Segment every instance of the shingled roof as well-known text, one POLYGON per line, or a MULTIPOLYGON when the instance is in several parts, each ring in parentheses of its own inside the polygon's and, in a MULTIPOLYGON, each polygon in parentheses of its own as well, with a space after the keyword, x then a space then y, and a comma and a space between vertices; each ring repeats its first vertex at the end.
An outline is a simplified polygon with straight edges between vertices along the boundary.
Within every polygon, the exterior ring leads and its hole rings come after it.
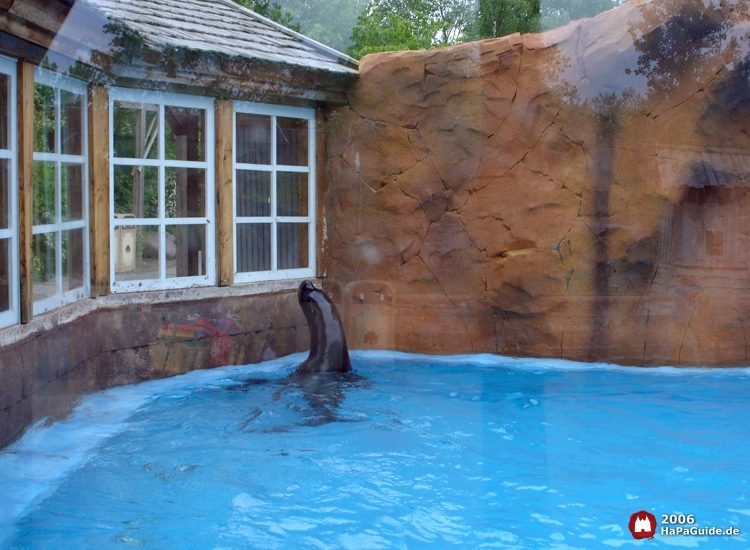
POLYGON ((156 49, 173 48, 262 60, 274 63, 287 64, 337 73, 357 73, 358 61, 276 23, 229 0, 79 0, 85 2, 106 15, 110 19, 122 24, 139 35, 145 44, 156 49))

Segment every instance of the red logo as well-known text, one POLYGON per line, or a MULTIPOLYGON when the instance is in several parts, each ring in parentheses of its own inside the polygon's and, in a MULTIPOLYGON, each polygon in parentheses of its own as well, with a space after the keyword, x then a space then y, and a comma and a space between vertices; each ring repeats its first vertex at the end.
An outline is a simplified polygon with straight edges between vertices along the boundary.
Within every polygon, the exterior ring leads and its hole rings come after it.
POLYGON ((654 538, 657 526, 656 517, 652 514, 643 510, 642 510, 631 515, 628 527, 634 539, 654 538))

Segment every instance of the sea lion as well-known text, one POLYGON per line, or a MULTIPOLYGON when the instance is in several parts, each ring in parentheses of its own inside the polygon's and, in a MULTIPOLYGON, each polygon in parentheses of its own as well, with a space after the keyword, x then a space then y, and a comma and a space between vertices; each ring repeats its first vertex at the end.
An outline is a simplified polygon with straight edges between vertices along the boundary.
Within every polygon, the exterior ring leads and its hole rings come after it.
POLYGON ((300 285, 298 291, 298 301, 307 321, 310 334, 310 350, 308 358, 297 367, 295 374, 300 375, 306 375, 324 372, 333 372, 346 373, 352 370, 342 322, 335 306, 323 291, 315 288, 310 280, 305 280, 300 285))

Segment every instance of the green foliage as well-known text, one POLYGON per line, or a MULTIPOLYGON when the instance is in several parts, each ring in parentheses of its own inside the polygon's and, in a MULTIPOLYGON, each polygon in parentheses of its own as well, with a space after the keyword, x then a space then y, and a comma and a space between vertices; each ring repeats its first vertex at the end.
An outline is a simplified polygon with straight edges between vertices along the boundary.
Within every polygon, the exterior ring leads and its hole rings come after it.
POLYGON ((512 34, 516 32, 527 33, 551 29, 580 18, 589 17, 622 4, 625 0, 372 0, 365 6, 365 0, 278 0, 284 9, 288 9, 305 34, 334 48, 358 58, 366 54, 380 51, 429 48, 471 40, 512 34), (349 31, 353 26, 351 36, 347 38, 349 31))
POLYGON ((477 27, 478 38, 491 38, 505 36, 518 32, 525 33, 541 31, 541 11, 540 0, 479 0, 478 4, 477 27))
POLYGON ((466 31, 472 19, 473 9, 472 2, 465 0, 373 0, 360 17, 352 33, 352 45, 346 52, 354 57, 359 58, 369 53, 398 50, 431 48, 463 41, 467 35, 466 31))
POLYGON ((284 9, 276 2, 271 3, 270 0, 235 0, 235 2, 259 14, 285 26, 295 31, 299 32, 300 28, 299 24, 294 22, 294 17, 291 13, 284 9))

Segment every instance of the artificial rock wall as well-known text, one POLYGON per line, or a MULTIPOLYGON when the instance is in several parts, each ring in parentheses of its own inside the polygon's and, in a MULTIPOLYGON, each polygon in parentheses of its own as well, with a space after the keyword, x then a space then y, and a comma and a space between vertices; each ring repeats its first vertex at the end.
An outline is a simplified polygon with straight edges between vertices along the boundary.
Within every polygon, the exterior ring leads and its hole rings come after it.
POLYGON ((328 288, 342 308, 351 348, 386 348, 433 353, 484 352, 606 361, 638 365, 741 365, 748 361, 750 213, 750 82, 748 1, 734 1, 705 7, 702 1, 639 1, 547 33, 500 38, 434 50, 376 54, 363 58, 360 79, 349 95, 349 106, 327 111, 327 160, 323 268, 328 288))

